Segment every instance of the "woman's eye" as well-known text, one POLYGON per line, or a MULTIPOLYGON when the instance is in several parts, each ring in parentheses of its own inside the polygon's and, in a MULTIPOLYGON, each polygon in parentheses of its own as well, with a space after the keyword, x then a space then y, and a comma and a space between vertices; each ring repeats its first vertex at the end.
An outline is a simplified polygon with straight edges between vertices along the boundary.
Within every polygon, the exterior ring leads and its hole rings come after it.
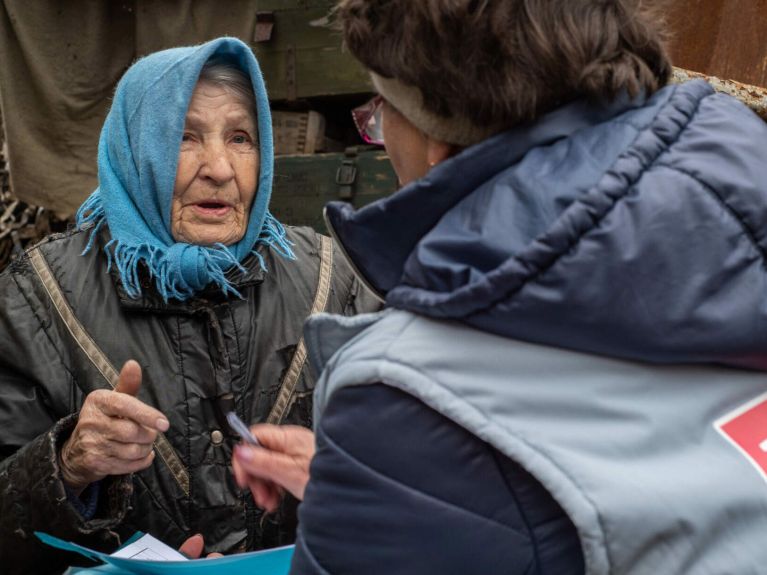
POLYGON ((247 144, 251 142, 251 138, 246 134, 242 133, 238 133, 238 134, 233 135, 232 140, 233 143, 238 144, 247 144))
POLYGON ((182 142, 187 142, 192 140, 193 138, 191 134, 185 132, 182 137, 182 142))

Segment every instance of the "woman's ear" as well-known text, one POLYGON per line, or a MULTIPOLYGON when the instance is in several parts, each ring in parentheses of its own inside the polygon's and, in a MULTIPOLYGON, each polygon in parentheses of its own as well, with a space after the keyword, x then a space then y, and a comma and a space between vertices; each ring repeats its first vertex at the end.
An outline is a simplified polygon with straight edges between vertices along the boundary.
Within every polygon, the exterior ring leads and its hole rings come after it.
POLYGON ((457 154, 461 149, 460 147, 427 137, 427 159, 429 168, 432 168, 444 161, 457 154))

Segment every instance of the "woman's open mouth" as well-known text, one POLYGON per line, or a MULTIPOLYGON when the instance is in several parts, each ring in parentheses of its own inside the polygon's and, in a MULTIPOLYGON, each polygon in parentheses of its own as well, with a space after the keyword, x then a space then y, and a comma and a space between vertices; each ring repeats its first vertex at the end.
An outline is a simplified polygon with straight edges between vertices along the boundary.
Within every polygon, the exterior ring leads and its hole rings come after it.
POLYGON ((225 203, 212 200, 210 201, 205 201, 193 204, 193 208, 199 215, 208 217, 219 218, 228 214, 232 209, 232 205, 225 203))

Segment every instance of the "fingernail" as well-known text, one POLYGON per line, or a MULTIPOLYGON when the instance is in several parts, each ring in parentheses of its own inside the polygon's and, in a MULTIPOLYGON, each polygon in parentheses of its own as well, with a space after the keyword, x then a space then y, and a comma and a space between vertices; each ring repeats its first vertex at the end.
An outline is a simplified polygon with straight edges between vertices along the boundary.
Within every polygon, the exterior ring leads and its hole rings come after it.
POLYGON ((244 461, 250 461, 253 457, 253 453, 251 449, 247 447, 238 444, 235 448, 235 453, 238 458, 244 461))
POLYGON ((158 418, 156 421, 156 427, 158 431, 164 432, 168 430, 169 428, 169 423, 167 419, 163 418, 158 418))

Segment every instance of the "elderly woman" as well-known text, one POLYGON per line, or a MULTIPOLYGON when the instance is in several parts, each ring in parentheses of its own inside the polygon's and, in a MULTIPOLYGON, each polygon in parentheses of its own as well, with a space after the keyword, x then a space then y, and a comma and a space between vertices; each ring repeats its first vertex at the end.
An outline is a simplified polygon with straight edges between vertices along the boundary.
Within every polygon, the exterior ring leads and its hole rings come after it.
POLYGON ((235 458, 238 481, 250 485, 259 504, 272 509, 278 499, 277 484, 304 498, 292 574, 536 574, 763 573, 767 562, 767 462, 765 458, 767 342, 767 126, 743 105, 700 81, 670 87, 661 21, 638 0, 344 0, 339 11, 349 48, 373 73, 387 150, 404 187, 393 196, 356 212, 340 203, 327 207, 328 222, 359 271, 387 299, 388 311, 356 318, 318 316, 305 331, 313 364, 324 369, 315 393, 316 453, 306 480, 314 445, 309 431, 253 428, 267 449, 238 447, 235 458))
POLYGON ((294 536, 294 509, 288 504, 275 516, 264 515, 233 483, 230 466, 234 438, 224 416, 234 410, 244 421, 311 425, 313 379, 304 366, 303 321, 312 312, 325 310, 345 314, 374 306, 327 239, 306 228, 284 228, 268 211, 273 165, 272 139, 268 101, 257 63, 248 47, 235 39, 220 39, 197 47, 166 50, 139 60, 122 78, 101 136, 98 161, 100 185, 79 211, 77 231, 49 238, 12 265, 0 278, 0 569, 4 573, 39 573, 61 571, 59 558, 35 541, 35 529, 108 550, 139 529, 175 545, 193 533, 202 533, 211 550, 232 552, 290 543, 294 536))

